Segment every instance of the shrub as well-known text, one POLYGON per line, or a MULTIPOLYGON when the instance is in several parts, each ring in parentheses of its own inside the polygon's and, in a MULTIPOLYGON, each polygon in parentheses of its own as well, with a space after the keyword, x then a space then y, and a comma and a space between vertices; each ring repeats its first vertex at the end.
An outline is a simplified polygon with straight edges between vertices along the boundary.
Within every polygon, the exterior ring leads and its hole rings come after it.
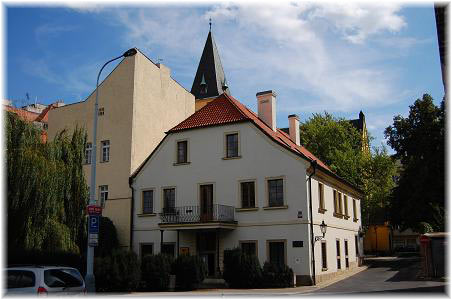
POLYGON ((176 275, 176 285, 178 289, 185 290, 190 290, 194 289, 203 281, 205 277, 207 272, 207 268, 204 262, 197 256, 182 255, 177 257, 172 266, 172 273, 176 275))
POLYGON ((173 260, 170 256, 163 254, 158 254, 156 255, 146 255, 143 259, 141 263, 141 279, 145 285, 141 288, 149 291, 160 291, 167 290, 169 285, 171 269, 171 265, 173 260))
POLYGON ((277 265, 269 262, 265 262, 263 268, 263 286, 267 288, 274 288, 293 287, 293 272, 291 268, 286 265, 277 265))
POLYGON ((247 255, 241 252, 241 248, 237 248, 230 250, 225 250, 224 255, 224 268, 223 277, 230 287, 235 288, 257 288, 261 286, 262 276, 262 270, 258 258, 254 255, 247 255))
POLYGON ((118 250, 114 250, 110 256, 102 257, 104 258, 99 257, 95 259, 94 271, 96 279, 96 290, 99 292, 127 292, 136 290, 140 280, 140 266, 136 254, 132 251, 118 250))
POLYGON ((112 221, 107 217, 100 216, 99 237, 99 246, 95 247, 95 257, 102 257, 111 255, 112 251, 119 248, 119 243, 116 229, 112 221))

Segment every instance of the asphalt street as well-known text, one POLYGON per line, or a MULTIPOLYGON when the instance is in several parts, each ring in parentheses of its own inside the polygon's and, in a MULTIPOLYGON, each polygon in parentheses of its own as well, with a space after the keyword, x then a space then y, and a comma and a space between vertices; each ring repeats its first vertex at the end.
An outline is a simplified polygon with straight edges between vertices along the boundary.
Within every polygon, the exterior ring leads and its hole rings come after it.
POLYGON ((420 269, 420 262, 419 258, 409 258, 381 257, 379 258, 369 259, 365 262, 369 265, 368 269, 353 276, 318 290, 310 294, 318 295, 335 294, 374 293, 436 293, 445 295, 447 283, 439 280, 433 281, 420 280, 417 275, 420 269))

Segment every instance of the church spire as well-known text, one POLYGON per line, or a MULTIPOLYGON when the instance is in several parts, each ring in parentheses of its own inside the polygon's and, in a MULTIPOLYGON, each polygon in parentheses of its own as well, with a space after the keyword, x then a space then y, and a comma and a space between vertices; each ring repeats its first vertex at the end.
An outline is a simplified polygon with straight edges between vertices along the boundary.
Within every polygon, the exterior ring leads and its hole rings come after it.
POLYGON ((211 19, 209 19, 209 32, 200 60, 191 90, 196 99, 201 99, 214 97, 218 96, 224 92, 229 95, 230 93, 229 89, 227 85, 224 72, 218 51, 211 30, 211 19))

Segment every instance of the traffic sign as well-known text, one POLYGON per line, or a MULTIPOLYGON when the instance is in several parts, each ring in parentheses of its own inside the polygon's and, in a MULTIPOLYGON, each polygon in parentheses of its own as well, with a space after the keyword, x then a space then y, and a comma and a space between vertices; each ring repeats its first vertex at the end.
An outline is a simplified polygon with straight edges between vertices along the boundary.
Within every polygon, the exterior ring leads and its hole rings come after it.
POLYGON ((87 211, 88 215, 101 215, 102 213, 102 207, 97 205, 88 205, 87 207, 87 211))
POLYGON ((99 233, 99 228, 100 222, 99 215, 90 215, 89 218, 89 233, 99 233))
POLYGON ((88 244, 91 246, 98 246, 98 234, 96 233, 92 233, 90 234, 89 235, 88 244))

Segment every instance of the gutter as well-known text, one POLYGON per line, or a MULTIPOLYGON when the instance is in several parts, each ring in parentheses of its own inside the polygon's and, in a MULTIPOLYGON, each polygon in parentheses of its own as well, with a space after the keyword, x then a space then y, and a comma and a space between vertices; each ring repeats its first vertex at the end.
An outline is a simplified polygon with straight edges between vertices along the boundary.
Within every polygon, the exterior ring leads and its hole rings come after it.
POLYGON ((131 203, 130 220, 130 235, 129 240, 130 245, 129 247, 131 252, 133 248, 133 232, 134 220, 133 216, 134 208, 134 190, 132 186, 133 182, 133 178, 131 177, 129 177, 129 185, 132 191, 131 203))
POLYGON ((310 213, 310 223, 311 243, 311 249, 312 257, 311 261, 313 274, 312 279, 313 284, 315 287, 316 283, 316 276, 315 263, 315 259, 314 244, 315 244, 313 228, 313 223, 312 192, 311 179, 314 174, 315 174, 317 165, 317 161, 315 160, 311 160, 311 166, 313 169, 312 173, 309 176, 309 193, 310 213))

